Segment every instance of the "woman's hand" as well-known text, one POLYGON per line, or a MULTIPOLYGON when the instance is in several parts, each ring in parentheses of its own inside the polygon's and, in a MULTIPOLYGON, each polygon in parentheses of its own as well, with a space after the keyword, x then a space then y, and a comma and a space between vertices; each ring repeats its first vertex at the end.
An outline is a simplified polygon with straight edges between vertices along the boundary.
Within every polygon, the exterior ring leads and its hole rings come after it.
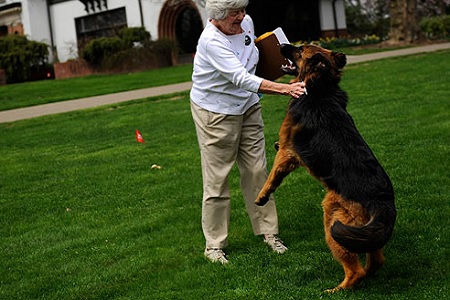
POLYGON ((294 82, 296 83, 289 84, 289 90, 288 95, 292 96, 290 97, 299 98, 301 95, 306 94, 307 94, 304 82, 294 82))
POLYGON ((303 82, 296 82, 291 84, 279 83, 267 80, 264 79, 261 84, 259 90, 259 92, 263 93, 272 94, 278 94, 285 95, 297 98, 306 93, 305 83, 303 82))

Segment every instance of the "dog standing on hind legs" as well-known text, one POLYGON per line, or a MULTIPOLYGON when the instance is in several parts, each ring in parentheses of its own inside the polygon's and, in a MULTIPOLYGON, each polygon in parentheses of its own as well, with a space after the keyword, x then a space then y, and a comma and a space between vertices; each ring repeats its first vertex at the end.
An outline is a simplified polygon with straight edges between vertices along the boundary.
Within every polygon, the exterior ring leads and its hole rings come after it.
POLYGON ((276 146, 277 152, 273 166, 269 175, 255 202, 259 205, 264 205, 289 173, 302 166, 325 186, 327 192, 322 202, 324 217, 324 226, 326 242, 333 255, 344 268, 345 278, 337 287, 326 291, 331 292, 351 288, 366 277, 375 273, 384 263, 383 248, 391 237, 396 217, 393 188, 390 179, 358 131, 351 116, 347 112, 347 95, 339 86, 341 72, 346 63, 346 56, 314 45, 305 45, 298 47, 282 44, 281 53, 291 61, 293 65, 284 67, 285 72, 296 76, 296 80, 305 82, 307 93, 296 99, 291 99, 279 132, 279 140, 276 146), (366 264, 363 268, 358 253, 366 253, 366 264))

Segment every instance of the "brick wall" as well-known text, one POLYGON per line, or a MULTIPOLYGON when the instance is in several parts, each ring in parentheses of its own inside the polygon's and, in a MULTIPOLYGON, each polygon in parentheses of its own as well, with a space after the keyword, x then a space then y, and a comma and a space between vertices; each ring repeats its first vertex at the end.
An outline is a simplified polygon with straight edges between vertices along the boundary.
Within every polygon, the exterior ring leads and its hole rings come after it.
POLYGON ((11 35, 19 35, 23 36, 24 35, 24 31, 23 24, 21 23, 16 23, 18 24, 13 24, 9 26, 8 27, 8 34, 11 35))
POLYGON ((68 61, 63 63, 55 63, 54 66, 55 75, 55 79, 61 79, 77 77, 85 76, 90 75, 95 73, 85 60, 79 59, 77 60, 68 61))
POLYGON ((188 59, 175 56, 165 55, 158 56, 156 55, 150 55, 144 51, 131 52, 131 54, 135 54, 130 56, 130 53, 121 54, 116 55, 109 60, 100 68, 93 68, 83 59, 72 60, 62 63, 56 63, 53 65, 54 69, 55 79, 61 79, 85 76, 95 74, 117 74, 142 71, 164 67, 167 67, 179 63, 183 63, 183 60, 187 60, 184 63, 192 62, 192 55, 187 58, 188 59))

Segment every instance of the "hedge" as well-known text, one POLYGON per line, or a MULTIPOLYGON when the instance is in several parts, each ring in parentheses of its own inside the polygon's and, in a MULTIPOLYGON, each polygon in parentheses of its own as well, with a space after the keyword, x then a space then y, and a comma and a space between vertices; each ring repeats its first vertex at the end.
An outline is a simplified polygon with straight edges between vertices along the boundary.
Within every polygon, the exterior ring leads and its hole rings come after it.
POLYGON ((421 30, 426 36, 427 38, 434 39, 447 38, 450 33, 450 18, 449 14, 444 16, 441 16, 428 18, 424 18, 419 22, 419 26, 421 30))
POLYGON ((31 79, 33 76, 33 72, 39 71, 41 69, 47 68, 48 58, 49 53, 47 44, 28 40, 25 36, 11 35, 0 38, 0 68, 5 70, 7 83, 11 83, 22 82, 31 79))

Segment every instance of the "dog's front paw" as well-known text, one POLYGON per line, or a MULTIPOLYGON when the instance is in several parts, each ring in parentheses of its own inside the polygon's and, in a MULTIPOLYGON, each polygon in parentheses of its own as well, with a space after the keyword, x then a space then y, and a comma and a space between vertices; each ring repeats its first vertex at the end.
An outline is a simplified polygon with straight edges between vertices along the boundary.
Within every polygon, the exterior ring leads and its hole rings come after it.
POLYGON ((260 206, 264 206, 269 200, 269 196, 258 196, 258 197, 255 201, 256 205, 260 206))

